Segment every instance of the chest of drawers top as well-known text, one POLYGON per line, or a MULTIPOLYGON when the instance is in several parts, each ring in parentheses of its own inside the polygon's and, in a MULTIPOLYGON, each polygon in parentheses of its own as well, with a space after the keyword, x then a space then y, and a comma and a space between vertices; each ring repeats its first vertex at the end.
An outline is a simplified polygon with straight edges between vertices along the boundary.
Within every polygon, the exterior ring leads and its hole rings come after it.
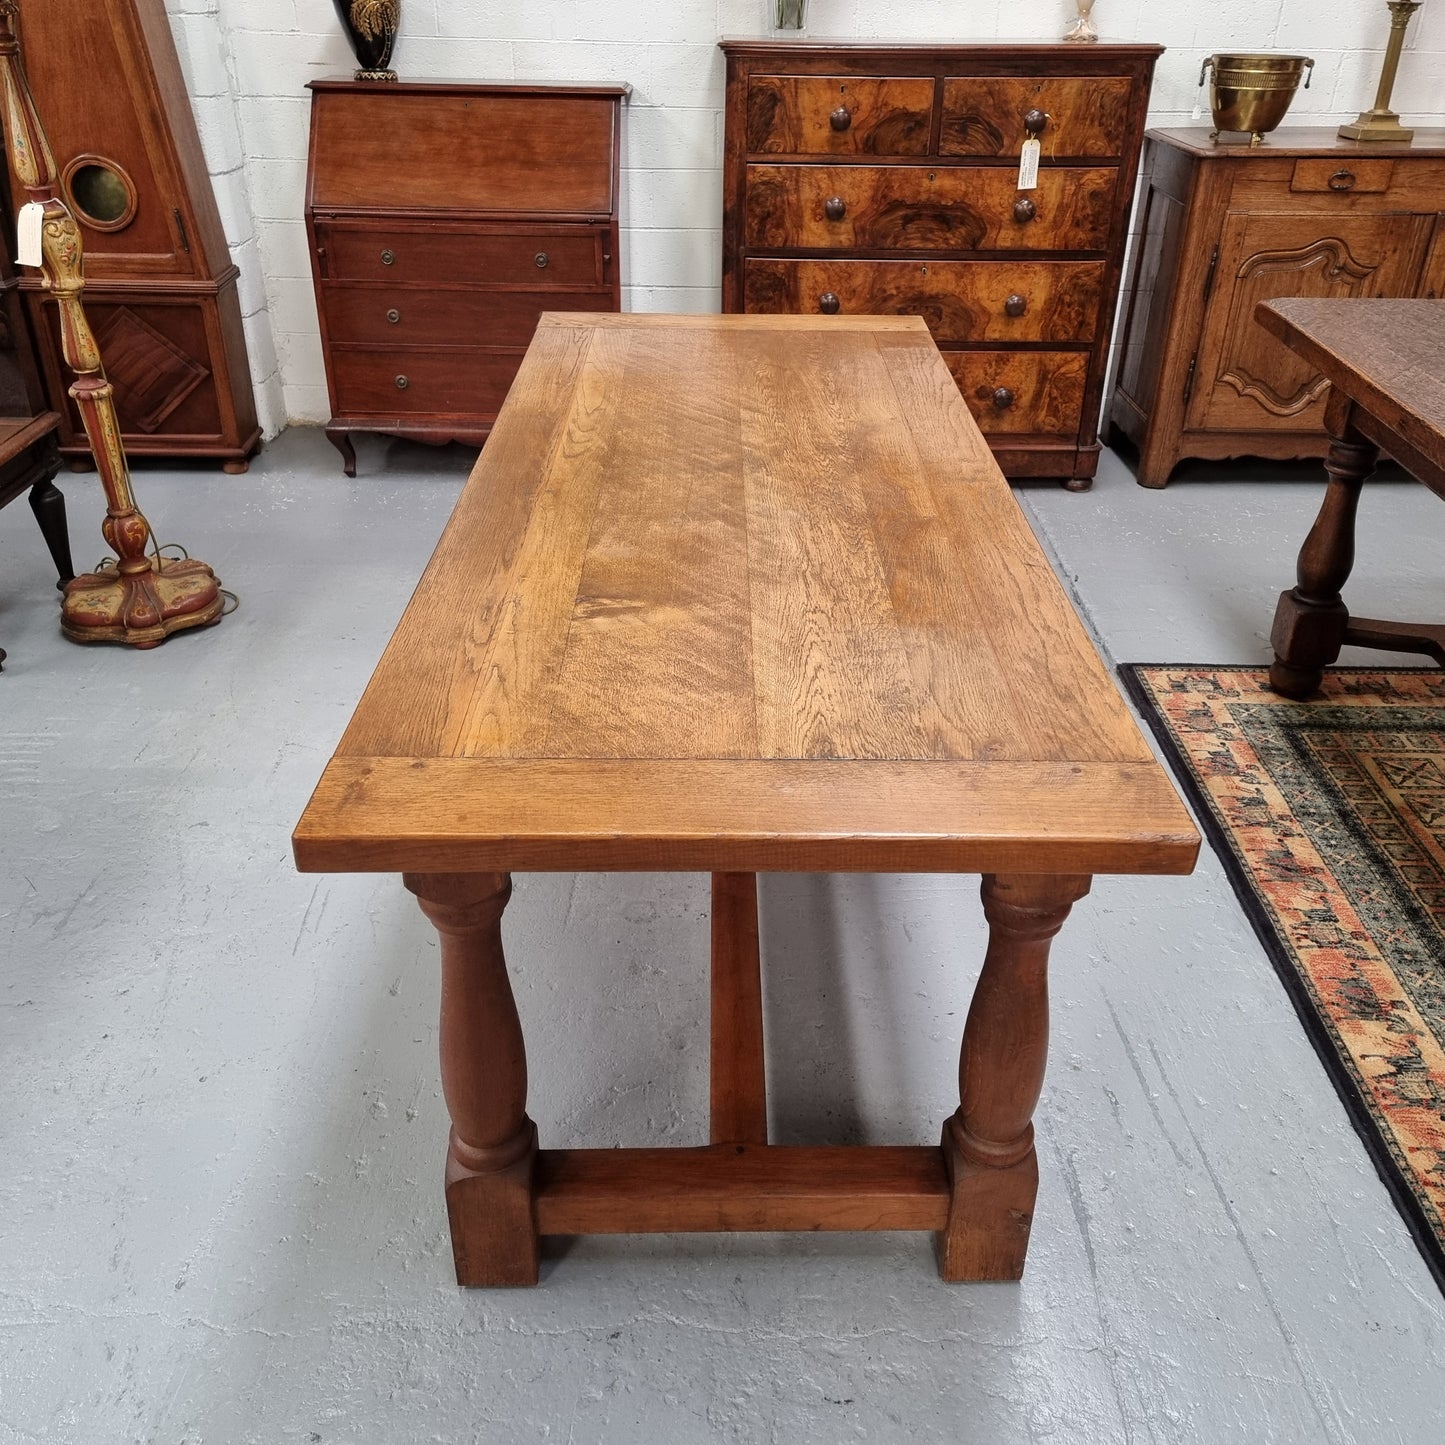
POLYGON ((626 86, 562 87, 438 81, 363 82, 336 79, 312 81, 312 125, 307 204, 312 213, 408 212, 591 219, 606 218, 616 211, 619 155, 620 100, 630 92, 626 86))

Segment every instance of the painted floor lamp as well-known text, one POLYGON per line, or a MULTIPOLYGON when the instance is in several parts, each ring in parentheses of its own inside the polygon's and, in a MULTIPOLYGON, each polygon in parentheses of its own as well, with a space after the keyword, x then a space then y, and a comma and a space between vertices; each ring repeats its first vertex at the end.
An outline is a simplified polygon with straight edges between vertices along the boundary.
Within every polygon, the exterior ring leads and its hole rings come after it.
POLYGON ((81 301, 84 286, 82 241, 77 223, 61 196, 55 164, 25 74, 16 27, 19 16, 18 0, 0 0, 0 94, 3 98, 3 127, 12 173, 31 200, 20 212, 18 263, 40 268, 44 287, 55 297, 59 312, 64 356, 75 377, 69 393, 80 413, 108 504, 102 534, 117 555, 115 564, 67 582, 62 601, 62 631, 77 642, 117 642, 140 648, 156 647, 175 631, 214 624, 222 615, 225 601, 212 568, 194 558, 170 559, 147 551, 152 531, 135 503, 109 381, 81 301))

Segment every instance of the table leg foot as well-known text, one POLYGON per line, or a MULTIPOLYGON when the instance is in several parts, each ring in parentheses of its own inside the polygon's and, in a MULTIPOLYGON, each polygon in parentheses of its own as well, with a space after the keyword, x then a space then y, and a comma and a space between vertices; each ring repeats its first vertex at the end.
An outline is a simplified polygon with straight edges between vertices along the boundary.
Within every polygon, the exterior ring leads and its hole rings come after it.
POLYGON ((524 1042, 502 948, 501 919, 512 888, 507 873, 405 874, 403 880, 439 933, 442 967, 440 1054, 443 1089, 452 1121, 446 1169, 446 1194, 458 1284, 520 1287, 538 1283, 539 1250, 533 1202, 537 1130, 525 1111, 527 1076, 524 1042))
POLYGON ((1038 1180, 1031 1119, 1042 1086, 1048 1039, 1047 965, 1050 945, 1074 902, 1086 894, 1092 880, 1086 875, 985 875, 981 892, 990 929, 988 949, 967 1018, 960 1060, 960 1107, 944 1126, 942 1145, 951 1189, 947 1223, 939 1241, 939 1270, 944 1280, 1014 1280, 1022 1277, 1038 1180))

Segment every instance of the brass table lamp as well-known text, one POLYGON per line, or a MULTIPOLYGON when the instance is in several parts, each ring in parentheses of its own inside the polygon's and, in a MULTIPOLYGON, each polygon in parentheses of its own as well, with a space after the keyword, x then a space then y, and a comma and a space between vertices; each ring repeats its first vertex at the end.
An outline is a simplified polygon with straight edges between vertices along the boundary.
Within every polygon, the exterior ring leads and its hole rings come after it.
POLYGON ((1398 114, 1388 107, 1402 49, 1406 29, 1414 12, 1420 8, 1421 0, 1386 0, 1391 16, 1391 26, 1374 105, 1370 110, 1362 112, 1354 122, 1342 125, 1338 133, 1341 137, 1368 142, 1409 142, 1413 137, 1414 131, 1401 125, 1398 114))

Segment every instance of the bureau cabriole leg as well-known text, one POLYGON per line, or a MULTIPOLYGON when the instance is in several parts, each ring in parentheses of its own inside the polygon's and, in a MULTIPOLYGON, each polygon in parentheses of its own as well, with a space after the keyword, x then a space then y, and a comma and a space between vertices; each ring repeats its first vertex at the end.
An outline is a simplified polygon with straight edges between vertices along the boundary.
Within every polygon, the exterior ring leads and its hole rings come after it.
POLYGON ((457 1281, 463 1285, 520 1286, 538 1283, 539 1256, 532 1198, 537 1129, 525 1113, 527 1076, 524 1042, 502 948, 501 919, 511 891, 509 874, 408 874, 403 879, 440 935, 442 970, 440 1049, 443 1090, 452 1122, 446 1168, 446 1193, 457 1281))
POLYGON ((1031 1118, 1042 1087, 1048 1043, 1047 967, 1050 945, 1074 902, 1088 892, 1092 878, 1086 875, 984 875, 981 892, 990 931, 986 955, 967 1018, 960 1062, 960 1108, 944 1125, 942 1145, 950 1186, 948 1221, 940 1240, 939 1274, 946 1280, 1014 1280, 1022 1276, 1038 1182, 1031 1118))
POLYGON ((337 449, 342 457, 345 476, 354 478, 356 474, 356 456, 349 432, 346 428, 328 426, 325 430, 326 437, 337 449))

